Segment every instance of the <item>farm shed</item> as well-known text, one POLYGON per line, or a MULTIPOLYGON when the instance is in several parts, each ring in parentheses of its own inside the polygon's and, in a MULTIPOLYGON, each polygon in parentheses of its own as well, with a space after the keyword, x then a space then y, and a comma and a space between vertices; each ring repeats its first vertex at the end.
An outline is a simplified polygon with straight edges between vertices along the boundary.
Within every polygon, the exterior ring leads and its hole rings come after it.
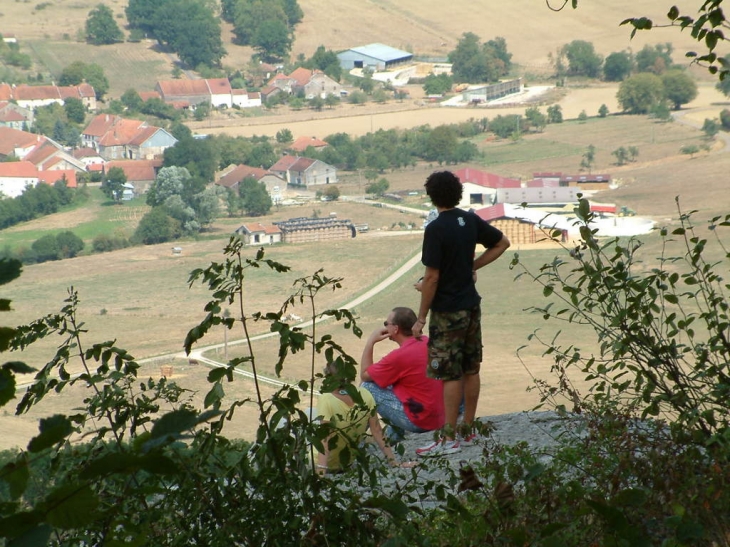
POLYGON ((522 82, 521 77, 513 80, 503 81, 497 83, 484 86, 477 86, 468 88, 462 92, 463 101, 468 103, 477 102, 487 102, 502 98, 508 95, 521 92, 522 82))
POLYGON ((287 243, 299 243, 317 241, 327 241, 352 238, 356 236, 356 229, 350 220, 342 220, 334 218, 324 218, 320 219, 300 217, 274 223, 280 228, 283 234, 283 241, 287 243))
POLYGON ((356 47, 337 54, 341 67, 346 70, 350 70, 354 68, 368 68, 383 71, 399 65, 411 62, 414 54, 404 51, 382 44, 374 43, 364 46, 356 47))
POLYGON ((518 245, 535 243, 545 238, 545 231, 560 230, 562 234, 562 240, 567 242, 569 227, 569 220, 559 215, 548 214, 540 210, 533 210, 504 203, 500 203, 493 206, 477 210, 476 214, 504 233, 511 243, 518 245))

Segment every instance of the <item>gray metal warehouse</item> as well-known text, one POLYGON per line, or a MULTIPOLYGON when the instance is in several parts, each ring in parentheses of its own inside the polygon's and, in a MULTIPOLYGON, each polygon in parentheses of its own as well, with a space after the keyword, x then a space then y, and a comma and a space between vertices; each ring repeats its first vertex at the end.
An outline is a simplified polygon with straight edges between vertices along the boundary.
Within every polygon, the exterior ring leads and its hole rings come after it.
POLYGON ((413 54, 405 51, 399 50, 383 44, 376 43, 350 49, 337 54, 341 67, 346 70, 350 70, 354 68, 368 68, 382 71, 389 69, 395 66, 411 62, 413 58, 413 54))

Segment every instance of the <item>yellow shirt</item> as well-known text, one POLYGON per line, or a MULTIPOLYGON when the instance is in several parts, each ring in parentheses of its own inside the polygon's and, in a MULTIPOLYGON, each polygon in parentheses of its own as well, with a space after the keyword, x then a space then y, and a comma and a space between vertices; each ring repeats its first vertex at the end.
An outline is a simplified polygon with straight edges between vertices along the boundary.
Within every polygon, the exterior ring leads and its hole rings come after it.
MULTIPOLYGON (((357 449, 367 431, 369 419, 375 406, 375 402, 370 392, 364 389, 357 388, 368 410, 356 405, 351 407, 331 393, 323 394, 318 399, 317 414, 324 421, 329 422, 339 430, 335 435, 337 441, 335 446, 330 449, 327 462, 328 470, 338 470, 343 468, 340 456, 343 449, 349 447, 350 452, 357 449)), ((349 463, 355 458, 351 455, 349 463)))

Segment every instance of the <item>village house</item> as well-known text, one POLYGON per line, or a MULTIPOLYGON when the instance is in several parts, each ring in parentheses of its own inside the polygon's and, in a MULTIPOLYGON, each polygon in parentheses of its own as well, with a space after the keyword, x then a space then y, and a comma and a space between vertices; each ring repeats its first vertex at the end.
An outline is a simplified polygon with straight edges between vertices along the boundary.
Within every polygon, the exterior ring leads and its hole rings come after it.
POLYGON ((25 84, 13 85, 2 83, 0 87, 0 101, 15 101, 19 106, 30 110, 55 103, 62 105, 68 98, 75 98, 80 100, 88 110, 95 111, 97 107, 95 90, 91 85, 84 83, 74 86, 67 86, 47 85, 33 86, 25 84))
POLYGON ((288 75, 280 74, 275 75, 268 83, 269 86, 278 88, 289 94, 296 95, 302 94, 306 99, 311 99, 315 97, 325 98, 329 95, 334 95, 339 97, 342 87, 340 84, 319 70, 310 70, 302 67, 301 66, 288 75))
POLYGON ((43 140, 36 145, 23 159, 34 164, 39 171, 55 171, 59 170, 63 171, 82 172, 86 172, 86 165, 64 149, 61 145, 44 136, 43 140))
POLYGON ((2 126, 0 126, 0 161, 12 157, 23 160, 22 159, 47 138, 44 136, 2 126))
POLYGON ((23 161, 7 162, 0 163, 0 197, 5 198, 14 198, 20 196, 27 186, 35 186, 39 182, 37 169, 32 163, 23 161))
POLYGON ((148 125, 145 121, 127 119, 107 114, 100 114, 94 118, 84 130, 81 137, 84 146, 94 148, 107 161, 119 159, 150 159, 163 154, 164 150, 175 145, 178 140, 164 129, 148 125))
POLYGON ((6 198, 14 198, 19 196, 24 192, 27 187, 33 187, 42 182, 51 185, 55 184, 59 180, 65 179, 68 187, 73 188, 77 187, 76 172, 72 170, 62 170, 40 171, 30 161, 17 161, 15 162, 4 162, 0 163, 0 196, 6 198))
POLYGON ((223 107, 230 108, 234 106, 245 108, 261 106, 261 95, 257 92, 249 92, 243 89, 233 89, 228 78, 218 78, 214 79, 182 80, 172 80, 158 81, 155 90, 165 102, 176 106, 194 109, 198 105, 205 103, 217 108, 223 107))
POLYGON ((162 159, 159 158, 155 159, 127 160, 108 161, 104 166, 104 172, 107 173, 114 167, 121 168, 124 172, 127 179, 127 196, 131 194, 136 195, 140 195, 147 192, 154 182, 163 164, 162 159))
POLYGON ((307 188, 314 185, 337 183, 337 170, 335 167, 318 160, 290 155, 285 155, 276 162, 269 170, 290 184, 299 186, 303 186, 307 188))
POLYGON ((94 169, 95 166, 102 166, 107 162, 94 148, 88 147, 75 148, 72 153, 73 157, 82 162, 88 171, 99 170, 101 169, 94 169))
POLYGON ((20 106, 9 101, 0 101, 0 126, 7 127, 18 130, 26 130, 32 127, 34 118, 32 110, 20 106))
POLYGON ((273 203, 280 203, 286 196, 286 190, 287 182, 279 176, 267 170, 242 164, 235 166, 231 166, 223 172, 221 177, 217 180, 215 184, 233 190, 237 192, 240 184, 245 178, 252 178, 264 185, 271 198, 273 203))
POLYGON ((245 245, 256 245, 280 243, 282 240, 282 231, 276 226, 272 224, 250 223, 241 226, 234 232, 240 235, 245 245))

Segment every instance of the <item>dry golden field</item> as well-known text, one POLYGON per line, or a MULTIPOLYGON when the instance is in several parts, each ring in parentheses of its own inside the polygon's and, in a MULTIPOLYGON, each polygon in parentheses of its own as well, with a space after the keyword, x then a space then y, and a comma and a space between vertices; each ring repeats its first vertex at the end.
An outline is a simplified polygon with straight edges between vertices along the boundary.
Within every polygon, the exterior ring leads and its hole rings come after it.
MULTIPOLYGON (((625 17, 647 15, 662 23, 670 3, 647 0, 607 2, 582 1, 577 11, 567 7, 559 12, 551 11, 542 0, 514 0, 510 3, 463 0, 444 2, 429 0, 368 0, 343 2, 334 0, 299 0, 305 17, 297 29, 291 57, 303 54, 309 57, 320 44, 335 51, 370 43, 379 42, 410 51, 421 57, 445 57, 465 32, 472 32, 485 41, 497 36, 504 37, 515 62, 527 73, 542 73, 549 68, 549 55, 573 39, 590 40, 601 55, 628 49, 637 51, 647 44, 670 42, 675 46, 675 60, 680 61, 684 52, 695 47, 689 35, 664 29, 639 34, 631 41, 628 28, 618 26, 625 17)), ((55 47, 60 59, 76 60, 77 55, 71 46, 84 26, 89 11, 100 2, 96 0, 6 0, 0 4, 0 33, 14 33, 21 42, 47 42, 55 47)), ((164 77, 172 69, 174 57, 155 51, 150 42, 96 47, 97 52, 92 56, 106 63, 107 72, 120 72, 119 76, 111 76, 112 86, 110 96, 118 96, 131 84, 138 84, 136 78, 149 72, 150 84, 139 89, 152 89, 156 78, 164 77), (136 59, 141 60, 137 71, 131 71, 123 64, 136 59), (147 62, 156 66, 153 70, 146 66, 147 62)), ((224 65, 235 68, 244 67, 251 55, 251 49, 232 44, 230 26, 223 24, 223 39, 229 54, 223 60, 224 65)), ((126 0, 102 0, 115 14, 121 27, 127 23, 124 14, 126 0)), ((58 71, 57 59, 43 60, 48 66, 35 66, 36 71, 58 71)))

